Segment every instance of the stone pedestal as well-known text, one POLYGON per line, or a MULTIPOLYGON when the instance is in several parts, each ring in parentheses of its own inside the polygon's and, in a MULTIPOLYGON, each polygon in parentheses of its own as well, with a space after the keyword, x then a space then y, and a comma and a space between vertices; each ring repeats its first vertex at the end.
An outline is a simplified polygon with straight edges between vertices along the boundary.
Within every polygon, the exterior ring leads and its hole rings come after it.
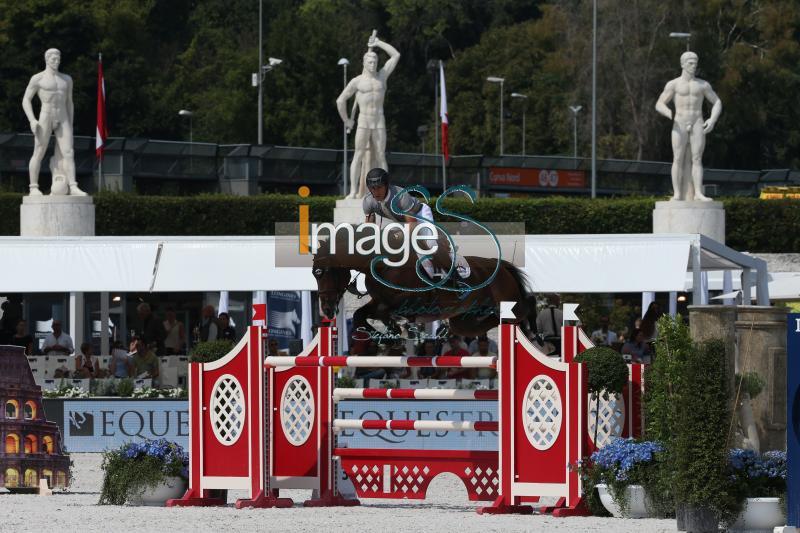
POLYGON ((91 196, 69 196, 47 195, 45 196, 24 196, 20 211, 20 236, 25 237, 50 236, 95 236, 95 208, 91 196))
POLYGON ((334 226, 342 223, 357 224, 365 222, 365 216, 363 210, 363 199, 340 199, 336 201, 336 205, 334 209, 334 226))
POLYGON ((690 334, 693 341, 699 343, 713 339, 721 339, 725 346, 725 354, 726 378, 730 395, 730 407, 733 413, 735 398, 735 363, 736 357, 735 334, 736 310, 735 306, 715 305, 706 305, 702 306, 688 306, 690 334))
POLYGON ((735 325, 739 344, 739 369, 741 373, 756 372, 765 383, 764 389, 752 402, 753 413, 762 450, 786 450, 787 398, 787 317, 788 309, 781 307, 753 306, 739 306, 735 325))
POLYGON ((692 234, 697 233, 705 235, 721 243, 725 244, 725 215, 722 202, 714 201, 658 201, 653 212, 653 233, 687 233, 692 234))

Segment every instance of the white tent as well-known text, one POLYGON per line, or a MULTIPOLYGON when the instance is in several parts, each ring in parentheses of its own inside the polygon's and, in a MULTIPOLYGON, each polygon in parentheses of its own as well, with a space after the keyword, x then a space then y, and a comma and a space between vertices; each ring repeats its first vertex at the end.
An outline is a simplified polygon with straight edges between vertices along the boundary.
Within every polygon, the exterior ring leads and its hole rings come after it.
MULTIPOLYGON (((316 290, 316 282, 309 269, 311 257, 305 256, 306 266, 276 267, 276 250, 290 241, 272 236, 250 237, 76 237, 40 238, 0 237, 0 291, 24 293, 33 292, 177 292, 200 291, 316 290)), ((741 274, 741 288, 748 302, 752 286, 756 286, 759 305, 769 305, 767 267, 763 260, 738 252, 704 236, 695 234, 613 234, 609 235, 534 235, 500 238, 503 257, 523 267, 535 290, 542 292, 594 293, 664 291, 685 291, 687 272, 691 273, 694 301, 699 302, 701 271, 732 270, 741 274)), ((495 257, 495 250, 489 238, 455 236, 461 254, 495 257)))

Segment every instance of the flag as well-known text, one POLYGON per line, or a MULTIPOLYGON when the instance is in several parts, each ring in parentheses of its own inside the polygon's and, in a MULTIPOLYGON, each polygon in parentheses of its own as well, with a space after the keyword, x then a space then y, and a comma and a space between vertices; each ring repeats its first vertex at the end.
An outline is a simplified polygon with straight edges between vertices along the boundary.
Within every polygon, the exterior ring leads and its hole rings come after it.
POLYGON ((443 63, 440 59, 439 63, 440 71, 440 100, 441 104, 440 109, 441 130, 442 152, 446 161, 449 160, 448 131, 448 126, 449 120, 448 118, 445 79, 443 63))
POLYGON ((98 77, 97 100, 97 113, 96 136, 96 158, 102 160, 106 141, 108 134, 105 109, 105 89, 102 62, 102 54, 98 55, 98 77))

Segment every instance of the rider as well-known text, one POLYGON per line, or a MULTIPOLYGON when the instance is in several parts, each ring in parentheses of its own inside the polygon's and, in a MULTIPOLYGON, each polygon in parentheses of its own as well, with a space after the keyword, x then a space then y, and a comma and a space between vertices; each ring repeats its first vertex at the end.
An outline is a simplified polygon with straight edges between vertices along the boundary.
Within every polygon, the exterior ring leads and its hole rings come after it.
MULTIPOLYGON (((363 200, 363 209, 367 223, 377 223, 382 227, 384 218, 394 222, 407 223, 413 227, 419 222, 413 215, 430 221, 434 220, 430 207, 410 194, 401 194, 403 190, 399 186, 390 185, 388 172, 381 168, 374 168, 366 175, 366 183, 368 191, 363 200), (398 215, 393 212, 391 207, 392 199, 398 195, 402 195, 396 203, 398 211, 410 214, 398 215), (382 220, 375 220, 378 216, 382 220)), ((422 261, 421 266, 431 280, 443 277, 447 273, 442 271, 435 271, 431 257, 422 261)), ((456 271, 461 278, 465 279, 469 277, 469 268, 467 262, 460 256, 456 255, 456 271)), ((420 230, 419 235, 433 235, 433 231, 427 228, 420 230)), ((451 250, 451 261, 453 255, 451 250)))

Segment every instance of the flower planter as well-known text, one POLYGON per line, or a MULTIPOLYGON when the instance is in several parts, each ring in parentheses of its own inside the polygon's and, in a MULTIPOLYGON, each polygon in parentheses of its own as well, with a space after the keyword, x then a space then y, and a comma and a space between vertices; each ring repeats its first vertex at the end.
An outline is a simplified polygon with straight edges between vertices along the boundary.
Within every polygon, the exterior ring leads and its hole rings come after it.
POLYGON ((140 493, 129 498, 129 504, 136 506, 163 506, 168 499, 175 499, 179 498, 184 494, 186 487, 185 481, 179 477, 168 477, 154 487, 145 487, 140 493))
POLYGON ((687 505, 685 508, 685 525, 687 533, 717 533, 719 529, 719 522, 716 515, 711 508, 699 505, 687 505))
POLYGON ((646 494, 644 488, 639 485, 631 485, 626 488, 626 496, 629 502, 629 511, 624 516, 617 504, 613 499, 612 495, 608 486, 604 484, 598 484, 596 487, 602 503, 605 508, 615 517, 620 518, 646 518, 654 516, 649 512, 646 500, 646 494))
POLYGON ((772 532, 774 527, 781 526, 786 523, 786 518, 780 503, 780 498, 774 497, 766 497, 764 498, 747 498, 744 507, 736 522, 730 527, 729 531, 741 533, 772 532))

